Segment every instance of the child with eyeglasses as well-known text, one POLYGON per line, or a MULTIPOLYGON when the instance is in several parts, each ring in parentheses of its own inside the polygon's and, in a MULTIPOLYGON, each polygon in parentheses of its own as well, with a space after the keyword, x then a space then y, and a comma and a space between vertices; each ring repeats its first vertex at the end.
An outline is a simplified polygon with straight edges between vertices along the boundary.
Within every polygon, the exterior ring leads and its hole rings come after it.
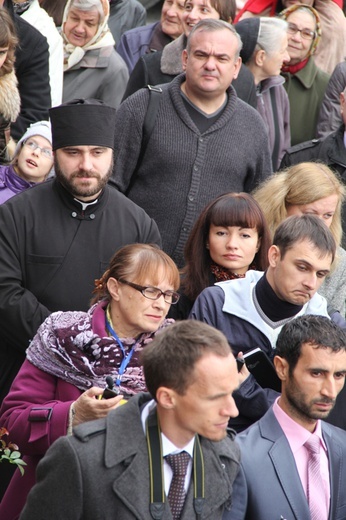
POLYGON ((53 167, 53 162, 52 139, 50 122, 46 121, 41 121, 31 125, 26 132, 18 142, 15 149, 14 156, 10 164, 0 166, 0 204, 1 204, 16 194, 21 192, 37 184, 46 180, 53 167))

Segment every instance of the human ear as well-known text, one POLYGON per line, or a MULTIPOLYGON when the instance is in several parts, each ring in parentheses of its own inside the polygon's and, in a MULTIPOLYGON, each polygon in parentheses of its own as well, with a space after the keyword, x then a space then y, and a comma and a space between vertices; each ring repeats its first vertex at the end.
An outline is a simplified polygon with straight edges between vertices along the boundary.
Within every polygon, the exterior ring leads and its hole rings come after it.
POLYGON ((182 63, 183 71, 186 71, 186 69, 188 58, 188 54, 186 49, 185 48, 182 52, 182 63))
POLYGON ((171 409, 175 407, 175 391, 172 389, 165 387, 159 387, 156 393, 156 400, 159 405, 163 408, 167 409, 171 409))
POLYGON ((281 254, 280 256, 280 251, 278 247, 274 245, 273 245, 269 248, 268 253, 268 257, 269 265, 272 267, 276 267, 278 264, 280 260, 281 254))
POLYGON ((287 360, 279 356, 275 356, 273 361, 274 363, 275 369, 279 378, 281 381, 285 381, 288 379, 289 367, 287 360))
POLYGON ((107 280, 107 288, 110 295, 113 300, 118 301, 119 301, 120 297, 119 292, 119 283, 115 278, 111 277, 107 280))
POLYGON ((255 62, 257 66, 262 67, 264 63, 266 58, 266 54, 264 50, 262 49, 258 51, 257 50, 255 57, 255 62))
POLYGON ((235 67, 234 72, 233 79, 237 79, 241 66, 242 62, 242 60, 239 56, 238 58, 235 62, 234 67, 235 67))

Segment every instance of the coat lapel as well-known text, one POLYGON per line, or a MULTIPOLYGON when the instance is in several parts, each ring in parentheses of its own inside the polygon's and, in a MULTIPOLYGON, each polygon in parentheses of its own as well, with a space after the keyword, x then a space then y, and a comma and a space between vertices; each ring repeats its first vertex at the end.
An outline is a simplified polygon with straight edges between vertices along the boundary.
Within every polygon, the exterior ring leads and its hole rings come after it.
POLYGON ((268 454, 271 460, 276 474, 280 484, 294 515, 295 520, 310 519, 310 514, 307 501, 300 479, 293 455, 288 442, 283 432, 276 419, 271 408, 265 417, 265 421, 261 420, 261 425, 260 429, 262 436, 272 441, 273 445, 270 449, 268 454))
MULTIPOLYGON (((130 401, 107 416, 107 432, 105 450, 105 464, 107 468, 115 468, 113 491, 134 516, 137 520, 152 520, 148 506, 150 497, 149 480, 149 469, 147 445, 146 438, 142 426, 140 415, 141 406, 150 400, 149 394, 141 394, 132 397, 130 401)), ((168 506, 164 516, 164 520, 173 520, 168 506)))
POLYGON ((322 427, 323 437, 326 443, 328 452, 329 468, 330 490, 330 506, 329 519, 332 520, 336 517, 336 513, 340 495, 340 484, 342 472, 342 449, 335 438, 333 438, 332 429, 326 424, 322 422, 322 427))

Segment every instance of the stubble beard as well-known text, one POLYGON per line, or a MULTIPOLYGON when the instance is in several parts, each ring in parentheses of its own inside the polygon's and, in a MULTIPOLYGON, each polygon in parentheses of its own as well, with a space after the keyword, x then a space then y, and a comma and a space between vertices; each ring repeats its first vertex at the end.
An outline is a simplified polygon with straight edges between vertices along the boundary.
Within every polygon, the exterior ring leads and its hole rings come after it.
POLYGON ((68 178, 64 171, 60 167, 60 166, 56 157, 54 163, 55 174, 60 183, 61 183, 70 194, 77 198, 93 197, 103 190, 112 174, 113 170, 113 157, 108 170, 104 176, 99 173, 94 171, 87 172, 83 170, 74 171, 68 178), (76 185, 73 180, 81 177, 97 179, 97 183, 91 186, 87 184, 84 186, 80 184, 76 185))
POLYGON ((308 403, 304 398, 304 394, 296 389, 293 381, 286 389, 286 398, 293 413, 296 417, 300 417, 302 419, 306 422, 313 423, 319 419, 323 419, 327 418, 335 404, 335 399, 331 399, 327 397, 321 397, 317 399, 312 400, 308 403), (322 411, 313 412, 313 404, 318 403, 332 404, 330 410, 324 412, 322 411))

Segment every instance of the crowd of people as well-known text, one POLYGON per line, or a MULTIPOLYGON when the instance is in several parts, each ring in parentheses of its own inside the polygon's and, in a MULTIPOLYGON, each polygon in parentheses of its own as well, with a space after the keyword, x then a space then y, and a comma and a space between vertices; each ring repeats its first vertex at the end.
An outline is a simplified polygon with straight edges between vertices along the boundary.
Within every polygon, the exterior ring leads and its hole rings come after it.
MULTIPOLYGON (((138 0, 0 0, 0 428, 23 458, 22 472, 0 458, 0 518, 5 520, 88 519, 147 520, 345 520, 346 406, 346 212, 346 19, 342 0, 163 0, 160 19, 146 25, 146 10, 138 0)), ((1 443, 0 452, 10 459, 7 444, 1 443)))

